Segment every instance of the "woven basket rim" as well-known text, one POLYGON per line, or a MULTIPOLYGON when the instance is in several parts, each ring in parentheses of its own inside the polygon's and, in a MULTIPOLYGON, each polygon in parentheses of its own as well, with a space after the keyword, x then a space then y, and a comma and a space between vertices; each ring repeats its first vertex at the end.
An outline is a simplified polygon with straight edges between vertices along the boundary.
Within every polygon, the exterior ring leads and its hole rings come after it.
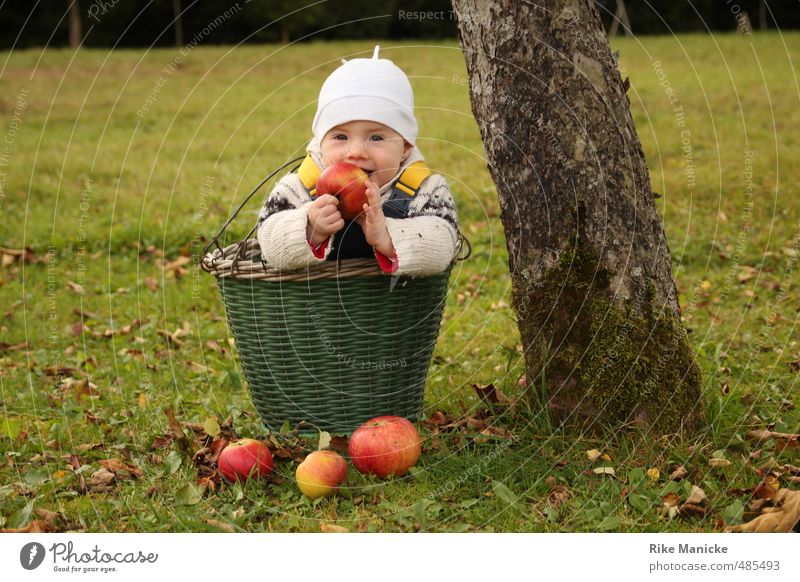
POLYGON ((333 279, 355 276, 386 276, 375 260, 370 258, 358 259, 344 259, 337 261, 326 261, 309 265, 307 268, 292 271, 280 270, 262 260, 258 239, 246 239, 209 252, 202 257, 201 264, 202 269, 218 278, 230 278, 242 280, 287 281, 303 281, 328 278, 333 279))

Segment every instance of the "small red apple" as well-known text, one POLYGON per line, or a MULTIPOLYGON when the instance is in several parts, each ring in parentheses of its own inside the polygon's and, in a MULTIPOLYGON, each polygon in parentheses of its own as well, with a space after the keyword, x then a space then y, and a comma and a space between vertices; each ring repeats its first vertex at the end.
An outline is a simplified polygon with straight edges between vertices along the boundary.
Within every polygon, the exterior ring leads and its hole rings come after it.
POLYGON ((338 208, 344 220, 352 220, 363 212, 363 205, 367 203, 366 186, 368 175, 364 170, 353 164, 346 162, 342 162, 332 165, 325 169, 318 178, 316 190, 316 195, 330 194, 339 197, 338 208))
POLYGON ((273 460, 269 448, 263 443, 254 439, 244 438, 229 444, 221 453, 218 460, 218 467, 223 476, 229 481, 245 481, 249 478, 264 478, 270 474, 273 468, 273 460))
POLYGON ((347 474, 347 462, 335 452, 330 450, 323 450, 310 453, 296 470, 297 487, 307 496, 313 499, 334 494, 338 489, 339 485, 345 481, 347 474))
POLYGON ((395 416, 380 416, 367 421, 352 433, 349 442, 349 454, 355 467, 362 473, 371 473, 383 478, 392 475, 402 475, 419 460, 421 452, 421 443, 419 435, 413 424, 404 418, 395 416))

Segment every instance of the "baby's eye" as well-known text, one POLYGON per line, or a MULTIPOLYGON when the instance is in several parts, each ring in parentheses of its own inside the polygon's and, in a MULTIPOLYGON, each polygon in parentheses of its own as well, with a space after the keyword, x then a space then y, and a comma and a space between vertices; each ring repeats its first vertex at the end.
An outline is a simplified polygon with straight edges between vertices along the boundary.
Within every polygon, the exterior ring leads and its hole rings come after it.
POLYGON ((335 140, 345 140, 348 138, 343 134, 337 134, 333 136, 334 141, 335 140))
POLYGON ((370 141, 381 141, 384 139, 383 136, 379 135, 372 135, 370 139, 372 140, 370 141))

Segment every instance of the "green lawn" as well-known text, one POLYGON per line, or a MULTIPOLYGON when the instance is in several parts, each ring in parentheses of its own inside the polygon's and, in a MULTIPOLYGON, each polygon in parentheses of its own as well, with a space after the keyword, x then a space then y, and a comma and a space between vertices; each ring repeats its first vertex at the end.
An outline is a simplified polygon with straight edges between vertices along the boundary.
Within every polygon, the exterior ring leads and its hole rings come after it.
MULTIPOLYGON (((663 213, 685 320, 704 375, 709 426, 691 439, 637 433, 587 437, 551 428, 542 414, 522 401, 512 410, 495 410, 487 417, 472 385, 493 383, 514 397, 523 368, 510 300, 507 254, 496 196, 469 103, 464 62, 457 43, 382 43, 382 51, 411 75, 422 136, 418 142, 431 167, 449 177, 461 223, 475 250, 454 277, 426 394, 426 416, 439 411, 456 419, 472 418, 466 433, 452 431, 434 435, 423 425, 424 453, 411 475, 385 483, 350 472, 347 488, 337 497, 310 503, 292 483, 296 462, 279 461, 274 479, 265 486, 227 486, 198 495, 199 468, 191 461, 196 444, 167 441, 169 408, 183 424, 231 417, 238 436, 265 437, 232 354, 220 299, 214 279, 191 264, 176 278, 176 259, 195 256, 249 190, 272 168, 304 151, 321 81, 343 57, 372 49, 372 42, 316 43, 298 46, 198 47, 183 56, 174 49, 101 51, 31 50, 3 54, 0 74, 1 145, 0 247, 32 250, 25 258, 5 254, 0 269, 0 382, 4 420, 0 425, 0 528, 20 528, 37 518, 56 530, 115 531, 318 531, 324 522, 356 531, 715 531, 742 519, 756 487, 772 467, 799 463, 797 447, 747 439, 752 428, 800 433, 796 383, 800 359, 795 330, 799 305, 796 278, 800 207, 798 71, 800 35, 772 33, 749 37, 692 35, 616 40, 621 66, 631 80, 631 105, 663 213), (706 492, 705 516, 667 508, 675 494, 683 502, 694 484, 706 492), (103 484, 102 460, 123 459, 130 467, 108 462, 115 479, 103 484), (501 435, 476 440, 482 422, 501 435), (179 346, 164 337, 182 327, 179 346), (687 473, 681 481, 669 477, 681 464, 687 473), (593 448, 608 456, 590 460, 593 448)), ((254 200, 233 229, 241 235, 254 224, 259 204, 254 200)), ((778 471, 780 486, 790 486, 790 471, 778 471)))

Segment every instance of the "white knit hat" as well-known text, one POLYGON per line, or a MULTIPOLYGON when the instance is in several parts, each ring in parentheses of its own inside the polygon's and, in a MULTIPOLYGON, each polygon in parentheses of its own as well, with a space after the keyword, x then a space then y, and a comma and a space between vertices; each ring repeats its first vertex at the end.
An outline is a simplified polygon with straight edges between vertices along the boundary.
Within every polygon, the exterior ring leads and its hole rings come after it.
POLYGON ((390 60, 378 58, 379 46, 376 45, 372 59, 360 58, 345 61, 326 79, 320 91, 317 110, 312 126, 313 135, 321 140, 330 129, 347 122, 361 120, 378 122, 388 126, 414 146, 418 132, 418 125, 414 115, 414 100, 412 87, 406 74, 390 60))

